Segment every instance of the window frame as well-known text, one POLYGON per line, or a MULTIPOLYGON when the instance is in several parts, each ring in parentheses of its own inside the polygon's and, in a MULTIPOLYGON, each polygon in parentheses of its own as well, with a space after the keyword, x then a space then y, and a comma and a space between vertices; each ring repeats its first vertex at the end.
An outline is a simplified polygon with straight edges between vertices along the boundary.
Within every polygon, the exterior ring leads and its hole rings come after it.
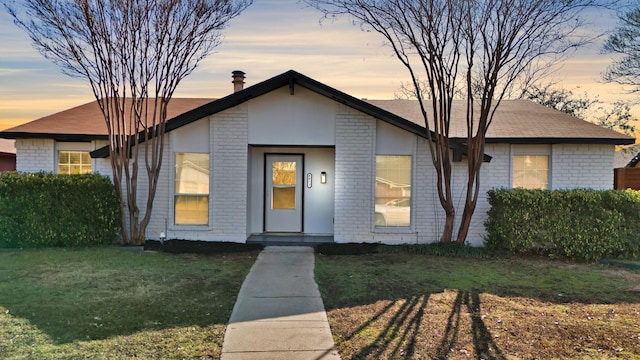
POLYGON ((413 218, 414 216, 414 201, 412 191, 415 169, 414 170, 415 163, 413 154, 383 154, 374 154, 374 168, 373 170, 374 176, 372 216, 373 214, 373 226, 375 230, 384 230, 384 232, 405 232, 413 228, 414 224, 413 218), (409 201, 408 220, 408 224, 404 225, 388 225, 385 220, 385 225, 378 225, 378 212, 375 207, 383 204, 377 204, 379 200, 390 196, 378 196, 378 157, 400 157, 409 159, 409 166, 408 164, 409 174, 408 195, 395 196, 395 199, 388 202, 402 202, 409 201))
POLYGON ((172 205, 172 228, 182 228, 186 227, 190 228, 194 227, 201 228, 209 228, 211 221, 211 159, 211 154, 208 152, 192 152, 182 151, 180 152, 174 152, 173 160, 174 164, 172 185, 173 189, 172 205), (194 192, 179 192, 178 181, 178 154, 190 154, 207 155, 208 172, 207 176, 206 193, 194 192), (179 198, 206 198, 206 223, 178 223, 178 211, 177 207, 179 198))
POLYGON ((519 188, 524 189, 535 189, 548 190, 552 188, 552 161, 551 146, 538 146, 512 145, 511 155, 509 161, 510 166, 509 177, 509 187, 513 189, 519 188), (547 159, 547 177, 546 188, 535 188, 520 186, 522 187, 515 187, 515 171, 516 157, 522 157, 524 156, 545 156, 547 159))
POLYGON ((90 156, 90 151, 61 149, 57 149, 56 166, 56 174, 67 175, 92 174, 93 170, 93 162, 90 156), (77 165, 71 162, 71 154, 79 154, 79 159, 80 161, 77 165), (60 160, 62 153, 67 153, 69 161, 65 163, 61 163, 60 160), (70 169, 74 166, 80 166, 80 173, 72 173, 70 169), (61 173, 61 166, 67 167, 67 171, 61 173), (88 156, 88 163, 85 163, 82 161, 85 156, 88 156), (89 171, 83 171, 87 166, 89 171))

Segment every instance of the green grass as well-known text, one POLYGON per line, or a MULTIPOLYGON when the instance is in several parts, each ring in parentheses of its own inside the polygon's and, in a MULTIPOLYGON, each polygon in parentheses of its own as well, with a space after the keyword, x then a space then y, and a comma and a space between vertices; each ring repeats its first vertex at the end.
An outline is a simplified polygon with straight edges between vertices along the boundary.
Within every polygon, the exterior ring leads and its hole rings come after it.
POLYGON ((206 356, 219 357, 224 330, 241 284, 254 261, 257 253, 225 255, 174 255, 162 253, 125 251, 114 248, 95 248, 74 250, 54 249, 0 252, 0 358, 24 358, 28 359, 49 358, 188 358, 206 356))
POLYGON ((640 351, 640 271, 599 264, 578 264, 542 259, 496 259, 441 257, 403 253, 381 253, 356 256, 317 256, 315 272, 338 349, 343 359, 428 358, 492 358, 496 359, 521 358, 634 358, 640 351))
POLYGON ((561 302, 599 302, 609 303, 621 301, 628 302, 636 302, 638 294, 629 290, 629 283, 624 279, 612 276, 609 267, 601 265, 573 264, 543 260, 511 259, 507 260, 493 259, 468 259, 415 255, 399 253, 395 254, 371 254, 359 256, 319 256, 316 265, 316 273, 323 292, 326 306, 330 308, 358 304, 365 304, 382 299, 404 298, 421 294, 441 292, 445 289, 455 289, 474 292, 485 292, 503 296, 532 296, 542 301, 561 302))

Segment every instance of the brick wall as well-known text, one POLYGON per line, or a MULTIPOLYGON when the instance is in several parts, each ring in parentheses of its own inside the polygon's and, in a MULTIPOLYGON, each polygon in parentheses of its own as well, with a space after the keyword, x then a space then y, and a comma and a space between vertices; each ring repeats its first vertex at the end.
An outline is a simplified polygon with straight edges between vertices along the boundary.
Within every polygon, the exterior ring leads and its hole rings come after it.
MULTIPOLYGON (((170 189, 174 171, 171 135, 169 133, 165 138, 163 155, 158 184, 157 185, 150 222, 147 228, 146 236, 150 239, 159 239, 160 233, 166 230, 165 223, 169 226, 172 220, 171 218, 170 205, 172 201, 172 195, 170 189)), ((138 204, 141 208, 141 218, 145 213, 149 185, 146 170, 144 167, 144 157, 139 157, 139 163, 141 167, 140 178, 138 189, 138 204)))
MULTIPOLYGON (((413 177, 412 192, 413 204, 411 229, 375 228, 373 206, 376 144, 376 119, 337 103, 335 146, 335 187, 334 236, 336 242, 426 243, 438 241, 444 224, 444 215, 438 199, 435 171, 432 164, 426 139, 416 138, 413 160, 413 177)), ((148 239, 158 239, 160 232, 168 228, 167 237, 196 240, 244 242, 249 234, 247 223, 248 189, 248 117, 247 104, 217 114, 204 121, 209 121, 209 149, 211 157, 210 225, 202 227, 178 227, 172 225, 173 187, 173 145, 169 136, 165 146, 162 171, 154 205, 152 220, 147 231, 148 239)), ((551 146, 543 145, 550 155, 551 187, 557 189, 584 187, 603 189, 613 188, 613 145, 582 145, 560 144, 551 146)), ((515 147, 507 144, 487 144, 485 152, 493 157, 492 162, 483 164, 477 205, 468 236, 468 243, 481 246, 485 234, 484 225, 489 207, 485 194, 490 188, 511 187, 511 159, 515 147)), ((17 157, 17 170, 25 172, 55 171, 55 144, 53 140, 39 139, 20 139, 16 141, 17 157)), ((460 215, 464 206, 467 168, 465 161, 454 164, 453 195, 456 210, 460 215)), ((147 184, 143 158, 141 157, 138 202, 143 217, 146 202, 147 184)), ((94 159, 94 171, 111 176, 109 159, 94 159)), ((93 149, 105 145, 95 141, 93 149)))
MULTIPOLYGON (((380 242, 388 244, 413 243, 429 243, 439 241, 444 224, 445 217, 438 198, 436 176, 429 152, 427 139, 418 138, 413 156, 413 173, 412 196, 413 200, 412 219, 412 228, 375 228, 373 221, 373 185, 371 181, 374 177, 375 165, 375 121, 367 116, 346 108, 341 108, 337 115, 336 128, 336 195, 334 237, 337 242, 380 242)), ((480 189, 476 211, 469 230, 468 243, 477 246, 482 245, 485 232, 484 223, 489 206, 486 196, 487 191, 492 188, 509 186, 510 158, 510 145, 503 144, 493 145, 489 144, 486 149, 486 153, 493 156, 492 162, 484 164, 481 172, 480 189)), ((460 215, 464 207, 467 176, 466 162, 454 163, 453 188, 453 197, 458 215, 456 219, 455 236, 459 225, 460 215)))
MULTIPOLYGON (((92 159, 92 164, 93 172, 108 176, 112 179, 112 174, 113 176, 111 165, 110 158, 106 158, 92 159)), ((98 149, 109 145, 108 141, 104 141, 100 140, 101 141, 92 141, 92 149, 98 149)))
POLYGON ((552 145, 551 168, 551 188, 556 189, 587 188, 602 189, 613 189, 613 181, 614 145, 602 145, 594 144, 586 145, 564 144, 552 145))
POLYGON ((212 175, 213 189, 211 195, 213 233, 215 240, 245 242, 248 236, 247 213, 248 196, 247 192, 248 150, 248 109, 246 104, 225 111, 211 117, 210 135, 213 140, 213 149, 212 154, 213 160, 212 175))
POLYGON ((160 177, 162 179, 158 186, 152 220, 148 228, 147 235, 149 239, 157 240, 161 231, 167 230, 167 239, 178 239, 208 241, 226 241, 245 242, 247 237, 247 174, 248 152, 247 137, 248 133, 247 110, 245 105, 222 112, 202 121, 209 121, 209 149, 211 166, 209 222, 209 226, 182 226, 173 224, 173 183, 175 175, 173 172, 175 147, 175 140, 165 143, 165 155, 160 177))
MULTIPOLYGON (((487 198, 487 192, 493 188, 510 187, 510 146, 507 144, 487 144, 485 150, 485 154, 492 156, 491 162, 482 164, 480 178, 480 185, 476 207, 470 226, 466 242, 473 246, 482 246, 484 241, 485 232, 484 223, 487 218, 487 213, 490 208, 487 198)), ((466 194, 466 184, 468 177, 467 164, 465 159, 464 162, 454 163, 454 180, 453 184, 455 205, 457 214, 454 232, 454 239, 457 234, 460 221, 460 216, 464 209, 466 194)))
POLYGON ((54 141, 50 139, 17 139, 15 144, 16 148, 16 169, 20 172, 40 172, 38 171, 54 172, 55 160, 55 150, 54 141))
POLYGON ((373 197, 375 137, 375 119, 342 105, 338 105, 336 117, 335 189, 334 238, 336 242, 372 242, 373 197))
POLYGON ((415 174, 412 188, 413 206, 413 220, 417 233, 416 243, 431 243, 439 240, 444 224, 444 215, 437 192, 437 179, 436 172, 431 159, 428 140, 423 138, 418 138, 417 145, 416 154, 414 158, 414 168, 415 174))

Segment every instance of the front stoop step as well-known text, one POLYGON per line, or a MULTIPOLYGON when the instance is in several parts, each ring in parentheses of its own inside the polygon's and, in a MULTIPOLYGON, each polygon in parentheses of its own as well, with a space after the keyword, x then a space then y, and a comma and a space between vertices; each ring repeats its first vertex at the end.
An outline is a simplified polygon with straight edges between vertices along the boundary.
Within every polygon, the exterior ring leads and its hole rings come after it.
POLYGON ((305 246, 314 247, 320 244, 330 243, 334 243, 334 239, 333 236, 315 236, 298 234, 278 233, 269 233, 265 234, 251 235, 247 240, 247 244, 260 244, 266 246, 305 246))

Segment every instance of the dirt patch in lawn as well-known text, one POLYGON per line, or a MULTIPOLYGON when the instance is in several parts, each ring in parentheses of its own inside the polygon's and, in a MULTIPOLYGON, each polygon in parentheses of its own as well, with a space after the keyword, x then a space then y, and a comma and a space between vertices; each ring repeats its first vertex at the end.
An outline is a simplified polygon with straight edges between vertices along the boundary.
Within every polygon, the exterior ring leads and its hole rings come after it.
POLYGON ((566 359, 605 358, 637 359, 640 353, 640 298, 637 293, 640 273, 598 265, 572 264, 541 260, 491 260, 452 259, 406 255, 371 255, 364 257, 317 257, 316 274, 328 311, 329 322, 339 351, 343 359, 536 359, 562 358, 566 359))
POLYGON ((441 293, 396 300, 383 300, 367 305, 331 310, 328 315, 333 333, 340 352, 344 359, 389 359, 394 358, 417 359, 456 359, 460 358, 505 359, 513 357, 523 359, 574 358, 637 358, 640 353, 640 307, 636 304, 597 305, 573 304, 560 305, 523 298, 503 298, 489 294, 478 294, 452 290, 447 290, 441 293))

